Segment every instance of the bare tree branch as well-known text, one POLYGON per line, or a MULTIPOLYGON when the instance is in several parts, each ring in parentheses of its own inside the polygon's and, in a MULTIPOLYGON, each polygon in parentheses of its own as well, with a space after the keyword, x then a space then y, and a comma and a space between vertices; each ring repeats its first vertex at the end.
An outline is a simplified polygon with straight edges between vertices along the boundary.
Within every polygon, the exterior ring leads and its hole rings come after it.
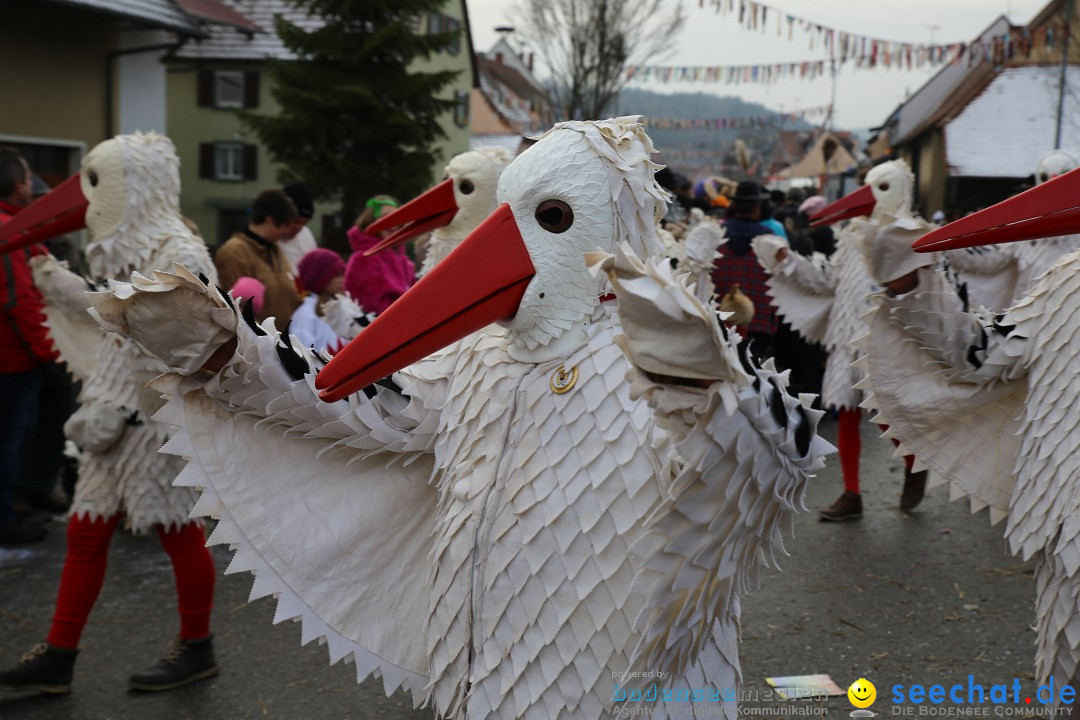
POLYGON ((625 85, 627 66, 659 61, 673 52, 673 44, 686 19, 682 4, 668 0, 519 0, 513 12, 520 37, 535 51, 550 74, 550 83, 553 99, 565 119, 597 119, 625 85))

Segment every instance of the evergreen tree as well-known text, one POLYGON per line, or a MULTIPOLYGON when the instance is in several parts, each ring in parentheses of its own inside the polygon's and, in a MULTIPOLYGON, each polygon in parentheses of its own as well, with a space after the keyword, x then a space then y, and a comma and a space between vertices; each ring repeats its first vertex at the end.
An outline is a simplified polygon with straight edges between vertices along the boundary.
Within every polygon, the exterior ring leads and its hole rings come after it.
POLYGON ((427 34, 422 29, 425 13, 440 12, 445 0, 289 0, 323 24, 310 30, 277 16, 276 32, 296 59, 268 61, 268 73, 280 111, 274 116, 243 112, 241 118, 283 167, 281 181, 300 179, 307 183, 318 200, 341 200, 344 223, 350 223, 367 198, 382 192, 407 200, 428 186, 436 157, 431 144, 445 136, 437 118, 454 107, 453 101, 435 97, 456 77, 457 71, 419 72, 408 68, 413 61, 447 48, 455 39, 451 33, 427 34))

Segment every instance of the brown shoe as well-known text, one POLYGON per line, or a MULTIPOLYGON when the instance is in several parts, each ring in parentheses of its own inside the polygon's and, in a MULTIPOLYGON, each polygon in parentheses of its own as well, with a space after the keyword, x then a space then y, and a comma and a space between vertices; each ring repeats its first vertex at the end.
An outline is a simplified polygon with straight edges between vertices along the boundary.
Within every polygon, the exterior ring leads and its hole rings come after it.
POLYGON ((862 511, 861 494, 846 490, 829 508, 819 511, 820 519, 824 521, 837 522, 841 521, 856 520, 862 517, 862 511))
POLYGON ((913 509, 919 505, 924 497, 927 480, 928 471, 912 472, 905 469, 905 476, 903 488, 900 500, 900 508, 905 511, 913 509))

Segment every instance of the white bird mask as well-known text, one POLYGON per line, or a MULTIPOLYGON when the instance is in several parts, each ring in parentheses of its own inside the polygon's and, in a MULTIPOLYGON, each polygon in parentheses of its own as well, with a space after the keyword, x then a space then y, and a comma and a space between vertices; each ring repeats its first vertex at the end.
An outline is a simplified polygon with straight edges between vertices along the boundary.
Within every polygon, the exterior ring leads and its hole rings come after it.
POLYGON ((868 216, 875 220, 884 215, 899 217, 910 215, 914 184, 914 176, 907 164, 901 160, 894 160, 877 165, 867 173, 864 185, 857 190, 824 207, 811 217, 811 227, 834 223, 844 219, 862 216, 868 216))
POLYGON ((393 229, 393 233, 364 254, 369 255, 403 243, 426 232, 433 230, 419 275, 423 276, 444 258, 495 209, 498 182, 502 173, 513 159, 510 153, 500 148, 464 152, 454 157, 446 167, 444 180, 396 210, 380 218, 366 228, 366 232, 374 234, 393 229))
POLYGON ((144 265, 165 238, 191 234, 182 223, 179 206, 179 162, 172 142, 163 135, 137 133, 118 136, 97 145, 83 158, 80 171, 22 212, 5 229, 1 240, 15 237, 20 245, 86 227, 90 235, 86 255, 92 276, 100 278, 120 277, 144 265))
POLYGON ((598 250, 612 252, 624 240, 642 257, 662 251, 654 228, 665 207, 665 193, 654 181, 653 146, 637 118, 620 118, 599 122, 571 122, 558 124, 505 169, 499 181, 499 206, 448 257, 389 308, 363 333, 363 343, 351 343, 320 374, 316 383, 324 399, 338 399, 496 321, 508 328, 508 351, 515 360, 539 362, 559 357, 584 339, 584 326, 597 305, 601 281, 587 271, 583 253, 598 250))
POLYGON ((1058 149, 1050 151, 1041 158, 1036 170, 1035 177, 1036 183, 1040 184, 1080 167, 1080 161, 1070 152, 1058 149))

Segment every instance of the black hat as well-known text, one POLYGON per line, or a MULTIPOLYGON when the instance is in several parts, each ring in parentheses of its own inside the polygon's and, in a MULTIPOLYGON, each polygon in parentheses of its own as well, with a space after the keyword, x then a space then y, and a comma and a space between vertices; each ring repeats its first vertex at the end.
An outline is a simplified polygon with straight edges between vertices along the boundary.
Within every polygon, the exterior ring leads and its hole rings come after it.
POLYGON ((768 199, 768 194, 764 193, 760 186, 756 182, 750 181, 743 181, 738 183, 734 194, 731 199, 737 201, 762 201, 768 199))
POLYGON ((306 184, 302 182, 294 182, 283 187, 282 190, 292 201, 296 208, 298 215, 303 218, 311 218, 314 214, 314 204, 312 195, 310 190, 306 184))

